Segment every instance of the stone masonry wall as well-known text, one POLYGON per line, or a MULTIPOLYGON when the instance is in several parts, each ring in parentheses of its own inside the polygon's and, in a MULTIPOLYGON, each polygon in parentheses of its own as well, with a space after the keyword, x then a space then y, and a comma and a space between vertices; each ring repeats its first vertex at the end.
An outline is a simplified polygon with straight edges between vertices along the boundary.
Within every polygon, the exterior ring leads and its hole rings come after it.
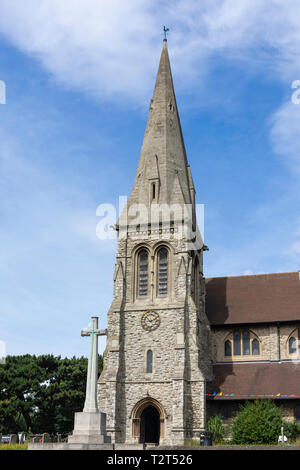
MULTIPOLYGON (((187 436, 199 435, 199 431, 205 427, 205 378, 211 374, 211 367, 209 343, 210 337, 210 328, 204 312, 204 299, 203 280, 199 289, 199 299, 191 298, 192 258, 187 254, 184 240, 168 239, 170 268, 169 277, 169 294, 168 298, 135 299, 135 258, 136 240, 129 238, 125 241, 120 239, 117 261, 114 276, 114 299, 108 315, 108 332, 107 345, 104 357, 104 369, 99 380, 99 403, 101 410, 107 413, 107 430, 117 442, 134 442, 131 414, 134 407, 140 400, 150 397, 158 401, 165 410, 166 416, 161 444, 182 443, 187 436), (153 310, 160 316, 160 323, 157 329, 149 332, 143 328, 141 322, 142 317, 146 310, 153 310), (153 353, 153 372, 149 374, 146 370, 146 355, 149 348, 153 353)), ((158 242, 156 238, 142 244, 149 247, 150 252, 154 253, 158 242)), ((198 266, 202 267, 202 255, 198 266)))

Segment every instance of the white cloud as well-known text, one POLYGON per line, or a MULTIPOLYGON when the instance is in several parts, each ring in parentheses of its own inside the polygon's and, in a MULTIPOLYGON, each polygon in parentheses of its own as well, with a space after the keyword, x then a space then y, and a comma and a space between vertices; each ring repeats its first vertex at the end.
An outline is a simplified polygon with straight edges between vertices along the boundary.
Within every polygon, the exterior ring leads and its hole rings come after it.
MULTIPOLYGON (((167 0, 163 2, 143 0, 34 0, 0 0, 0 32, 15 46, 40 62, 51 77, 68 88, 86 92, 97 98, 128 104, 128 100, 137 105, 150 99, 160 51, 163 23, 170 27, 169 48, 177 84, 187 90, 199 87, 199 78, 212 67, 216 56, 229 61, 241 61, 246 75, 248 67, 283 81, 289 88, 293 80, 300 79, 300 30, 299 26, 300 4, 294 0, 204 0, 197 2, 190 0, 167 0)), ((72 188, 66 188, 74 192, 77 208, 65 198, 54 175, 18 157, 25 151, 15 147, 15 143, 0 131, 2 180, 0 195, 5 195, 5 204, 0 208, 11 224, 7 236, 1 235, 1 254, 3 260, 1 310, 6 312, 6 321, 22 316, 22 308, 31 313, 22 320, 31 327, 43 311, 52 322, 65 315, 74 329, 73 318, 79 319, 97 305, 102 295, 101 305, 108 304, 111 296, 107 286, 111 286, 112 278, 108 272, 112 266, 103 253, 96 258, 94 248, 96 220, 86 201, 80 205, 81 196, 72 188), (28 265, 33 279, 48 287, 45 295, 35 298, 36 286, 28 281, 28 265), (15 234, 12 218, 17 215, 18 225, 15 234), (16 289, 18 279, 22 286, 29 284, 22 289, 16 289), (5 303, 10 288, 12 293, 9 302, 5 303), (48 307, 49 299, 55 299, 48 307)), ((267 261, 276 270, 281 261, 274 257, 286 242, 290 227, 276 223, 276 231, 262 229, 249 247, 249 242, 214 252, 215 264, 211 264, 211 275, 260 272, 267 261)), ((271 122, 271 137, 274 148, 296 172, 300 168, 298 128, 300 105, 285 103, 273 116, 271 122)), ((291 256, 300 254, 298 236, 289 243, 291 256)), ((100 250, 107 251, 107 246, 99 244, 100 250)), ((272 209, 276 215, 277 206, 272 202, 272 209)), ((68 323, 65 334, 71 334, 68 323)), ((293 261, 290 269, 296 269, 293 261)))
MULTIPOLYGON (((50 351, 64 354, 86 352, 88 345, 80 340, 80 318, 87 317, 101 305, 105 312, 111 300, 113 268, 110 257, 115 250, 114 244, 102 243, 96 238, 97 219, 95 213, 97 205, 91 194, 84 191, 71 177, 67 178, 44 156, 48 154, 53 128, 60 125, 60 119, 52 121, 50 111, 46 116, 32 105, 30 122, 26 124, 26 119, 17 120, 19 105, 23 112, 26 108, 25 103, 18 103, 17 110, 13 105, 5 108, 6 113, 0 131, 0 213, 1 217, 0 246, 0 260, 1 264, 0 287, 1 340, 5 340, 9 354, 44 352, 50 351), (38 130, 32 137, 28 138, 28 130, 38 130), (48 141, 45 135, 45 128, 49 131, 48 141), (71 336, 70 344, 64 339, 71 336)), ((57 140, 55 149, 59 156, 65 149, 64 141, 57 140)), ((61 159, 57 163, 62 171, 61 159)), ((101 321, 103 326, 104 320, 103 315, 101 321)))
POLYGON ((300 104, 295 104, 291 101, 281 106, 271 118, 271 140, 275 151, 284 157, 291 168, 300 175, 300 144, 299 133, 300 111, 300 104))
POLYGON ((280 78, 297 79, 294 75, 300 68, 300 32, 298 22, 300 15, 300 4, 292 0, 271 0, 263 2, 258 0, 246 0, 238 2, 234 0, 204 0, 200 2, 189 0, 170 0, 163 2, 143 0, 132 0, 128 3, 121 0, 51 0, 28 0, 24 3, 17 0, 0 0, 0 31, 14 44, 22 50, 38 59, 53 77, 69 87, 87 91, 101 98, 117 100, 125 97, 138 104, 149 99, 161 44, 159 38, 162 33, 163 22, 170 27, 170 48, 177 77, 180 83, 192 82, 204 73, 209 64, 203 60, 216 53, 228 58, 251 61, 266 72, 274 71, 280 78))
POLYGON ((101 97, 118 95, 125 93, 129 97, 140 96, 140 90, 147 85, 147 74, 144 70, 151 68, 151 49, 148 43, 144 38, 149 38, 150 31, 155 29, 150 18, 143 14, 143 2, 134 1, 130 2, 125 2, 121 0, 63 0, 45 0, 41 2, 37 0, 30 0, 26 2, 9 2, 5 0, 0 0, 1 13, 0 22, 0 29, 16 46, 37 58, 56 79, 69 86, 89 91, 101 97))

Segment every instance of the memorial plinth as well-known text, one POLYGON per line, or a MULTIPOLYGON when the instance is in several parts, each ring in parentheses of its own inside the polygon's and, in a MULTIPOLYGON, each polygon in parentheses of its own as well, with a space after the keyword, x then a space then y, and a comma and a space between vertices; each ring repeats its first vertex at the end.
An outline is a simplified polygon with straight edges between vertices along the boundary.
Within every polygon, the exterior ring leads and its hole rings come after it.
POLYGON ((68 439, 68 443, 90 443, 101 444, 110 442, 110 437, 106 435, 106 414, 100 411, 96 412, 81 412, 75 413, 74 425, 74 429, 72 435, 68 439))

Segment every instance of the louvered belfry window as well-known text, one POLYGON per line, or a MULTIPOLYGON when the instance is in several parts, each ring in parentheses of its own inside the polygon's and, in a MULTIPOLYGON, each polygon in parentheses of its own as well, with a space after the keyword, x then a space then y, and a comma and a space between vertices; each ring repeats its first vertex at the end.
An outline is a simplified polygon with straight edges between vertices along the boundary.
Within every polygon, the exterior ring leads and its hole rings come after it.
POLYGON ((163 296, 167 296, 168 292, 168 250, 165 248, 161 248, 158 253, 158 296, 163 297, 163 296))
POLYGON ((141 250, 138 257, 138 296, 140 297, 144 297, 148 295, 148 252, 145 250, 141 250))

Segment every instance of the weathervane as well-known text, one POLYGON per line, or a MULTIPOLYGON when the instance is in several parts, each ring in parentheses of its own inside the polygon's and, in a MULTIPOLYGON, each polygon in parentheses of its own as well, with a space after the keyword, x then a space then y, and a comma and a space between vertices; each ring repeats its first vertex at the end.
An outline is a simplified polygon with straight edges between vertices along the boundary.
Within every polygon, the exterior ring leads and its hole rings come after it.
POLYGON ((163 29, 164 33, 164 39, 166 42, 167 38, 167 33, 169 30, 169 28, 166 28, 164 25, 163 29))

